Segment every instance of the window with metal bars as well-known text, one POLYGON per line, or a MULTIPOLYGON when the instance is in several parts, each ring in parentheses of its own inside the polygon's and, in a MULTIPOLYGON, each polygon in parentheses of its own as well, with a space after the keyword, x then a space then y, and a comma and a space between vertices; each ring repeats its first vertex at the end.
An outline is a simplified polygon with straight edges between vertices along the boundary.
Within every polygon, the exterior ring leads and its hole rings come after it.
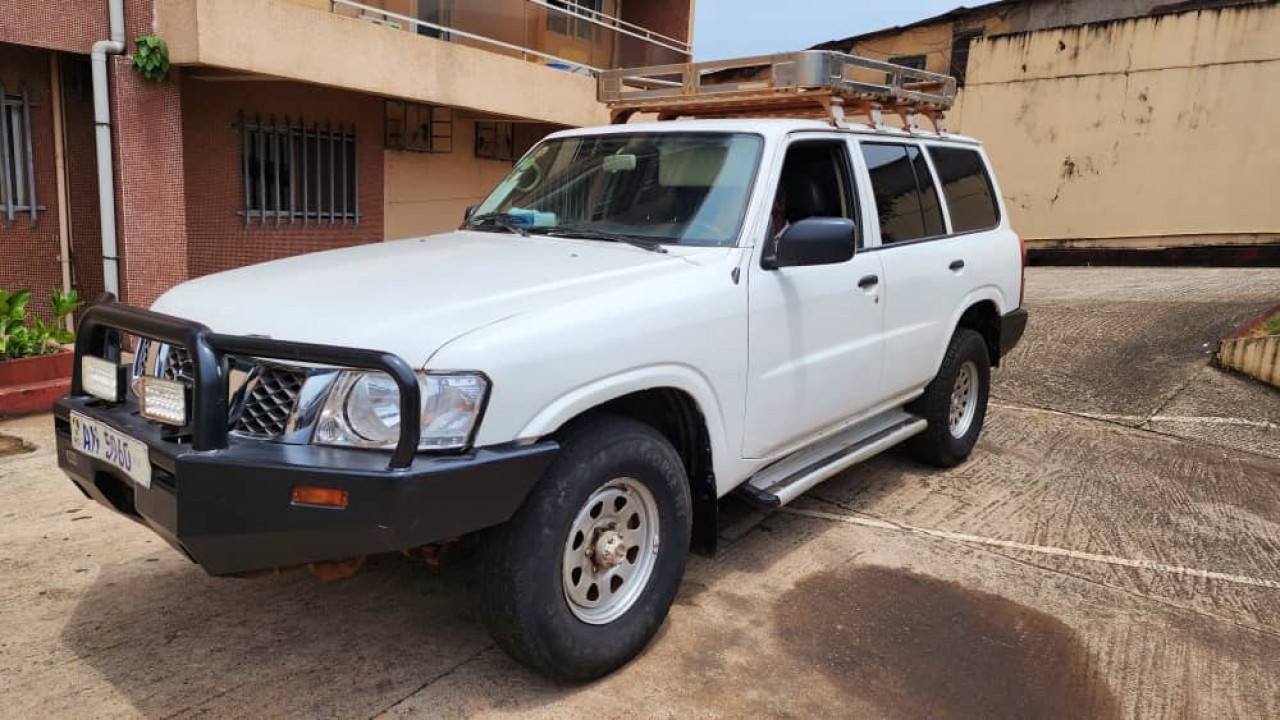
MULTIPOLYGON (((927 67, 927 55, 922 54, 891 57, 888 62, 892 64, 919 70, 925 70, 927 67)), ((886 84, 893 84, 894 80, 894 73, 886 73, 886 84)))
POLYGON ((243 187, 243 208, 240 212, 248 227, 256 220, 261 227, 271 223, 277 228, 283 224, 307 226, 311 224, 336 225, 358 224, 360 220, 357 140, 356 125, 313 122, 285 117, 281 122, 271 115, 265 122, 259 114, 250 119, 242 112, 237 123, 240 132, 243 187))
POLYGON ((515 138, 515 123, 507 122, 477 121, 475 125, 475 145, 474 154, 478 158, 513 161, 517 158, 515 138))
POLYGON ((958 30, 953 34, 952 51, 950 65, 950 74, 956 78, 958 87, 964 87, 966 82, 968 61, 972 43, 976 39, 981 37, 985 34, 983 29, 972 29, 968 30, 958 30))
POLYGON ((453 123, 452 110, 448 107, 388 100, 385 105, 384 128, 384 146, 389 149, 431 153, 452 153, 453 123))
POLYGON ((22 85, 19 95, 13 96, 6 93, 4 86, 0 83, 0 172, 4 176, 0 181, 0 207, 4 214, 6 227, 13 228, 18 214, 24 214, 29 216, 29 227, 34 228, 38 221, 38 212, 47 209, 38 203, 31 133, 31 109, 37 105, 31 101, 27 88, 22 85))

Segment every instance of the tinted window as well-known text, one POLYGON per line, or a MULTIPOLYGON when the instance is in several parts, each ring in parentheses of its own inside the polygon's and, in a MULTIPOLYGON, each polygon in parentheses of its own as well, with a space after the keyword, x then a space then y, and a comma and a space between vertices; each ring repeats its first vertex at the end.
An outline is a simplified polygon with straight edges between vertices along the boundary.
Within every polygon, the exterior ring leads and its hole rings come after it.
POLYGON ((998 225, 999 214, 990 179, 980 154, 973 150, 945 147, 930 147, 929 152, 945 193, 954 233, 991 229, 998 225))
POLYGON ((863 143, 861 147, 870 175, 880 222, 881 241, 886 244, 942 235, 944 231, 944 224, 938 198, 925 160, 918 147, 893 144, 863 143))
POLYGON ((935 237, 945 234, 945 224, 937 188, 930 171, 928 163, 919 147, 908 146, 907 150, 912 162, 917 182, 921 192, 921 210, 924 222, 926 237, 935 237))

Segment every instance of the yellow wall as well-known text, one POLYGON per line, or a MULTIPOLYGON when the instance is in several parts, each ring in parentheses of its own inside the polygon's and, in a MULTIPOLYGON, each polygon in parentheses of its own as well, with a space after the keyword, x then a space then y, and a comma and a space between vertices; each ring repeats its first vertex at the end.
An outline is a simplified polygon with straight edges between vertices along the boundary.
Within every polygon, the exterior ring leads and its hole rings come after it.
POLYGON ((1010 27, 1006 19, 993 13, 975 13, 958 24, 949 20, 905 30, 899 33, 883 35, 854 43, 849 51, 857 55, 887 62, 893 57, 920 55, 926 55, 926 71, 949 74, 953 35, 957 30, 980 29, 987 35, 1009 32, 1010 27))
POLYGON ((445 154, 437 154, 397 151, 385 151, 384 208, 385 240, 420 236, 449 230, 461 224, 466 207, 479 202, 512 168, 512 162, 476 158, 473 151, 475 122, 467 120, 454 120, 453 152, 445 154))
POLYGON ((1131 245, 1274 240, 1280 236, 1280 203, 1274 186, 1280 167, 1272 119, 1280 110, 1280 5, 1261 5, 1212 10, 992 38, 973 44, 961 106, 951 115, 952 128, 983 140, 993 161, 1015 228, 1031 241, 1131 245))
POLYGON ((952 24, 947 22, 907 30, 899 34, 888 35, 874 38, 854 44, 851 50, 853 54, 877 60, 889 61, 893 57, 924 54, 927 60, 925 70, 944 73, 949 70, 951 52, 952 24))

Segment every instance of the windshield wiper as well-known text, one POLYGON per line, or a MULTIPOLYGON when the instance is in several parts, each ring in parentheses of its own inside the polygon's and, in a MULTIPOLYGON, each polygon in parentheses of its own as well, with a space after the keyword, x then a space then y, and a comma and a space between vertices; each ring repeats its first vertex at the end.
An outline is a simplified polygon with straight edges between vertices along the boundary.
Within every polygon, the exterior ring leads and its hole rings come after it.
POLYGON ((652 252, 666 254, 668 250, 656 241, 623 234, 597 230, 590 230, 567 227, 552 227, 548 228, 538 228, 541 234, 545 234, 549 236, 570 239, 602 240, 625 243, 652 252))
POLYGON ((473 227, 487 222, 491 222, 496 226, 500 227, 514 234, 517 234, 523 237, 530 237, 530 231, 516 222, 517 218, 514 215, 507 213, 492 212, 474 216, 468 219, 468 224, 473 227))

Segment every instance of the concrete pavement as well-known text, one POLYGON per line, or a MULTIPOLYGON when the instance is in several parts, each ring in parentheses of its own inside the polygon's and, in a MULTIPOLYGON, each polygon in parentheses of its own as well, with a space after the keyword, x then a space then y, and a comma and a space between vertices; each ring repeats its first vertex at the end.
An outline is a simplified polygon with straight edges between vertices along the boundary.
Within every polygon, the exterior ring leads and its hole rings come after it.
POLYGON ((1032 269, 1028 271, 1031 324, 1024 342, 996 374, 993 403, 980 447, 970 462, 945 473, 917 466, 896 452, 842 474, 782 511, 764 517, 730 502, 724 549, 715 559, 693 558, 669 622, 645 654, 621 672, 585 687, 556 686, 522 669, 494 648, 472 613, 469 555, 463 550, 437 570, 397 557, 379 558, 353 578, 324 585, 302 572, 242 581, 210 579, 148 532, 85 501, 55 469, 46 417, 0 425, 38 449, 0 459, 0 486, 9 495, 0 518, 0 716, 543 717, 933 716, 937 717, 1280 717, 1280 393, 1206 367, 1215 337, 1280 299, 1280 270, 1032 269))

